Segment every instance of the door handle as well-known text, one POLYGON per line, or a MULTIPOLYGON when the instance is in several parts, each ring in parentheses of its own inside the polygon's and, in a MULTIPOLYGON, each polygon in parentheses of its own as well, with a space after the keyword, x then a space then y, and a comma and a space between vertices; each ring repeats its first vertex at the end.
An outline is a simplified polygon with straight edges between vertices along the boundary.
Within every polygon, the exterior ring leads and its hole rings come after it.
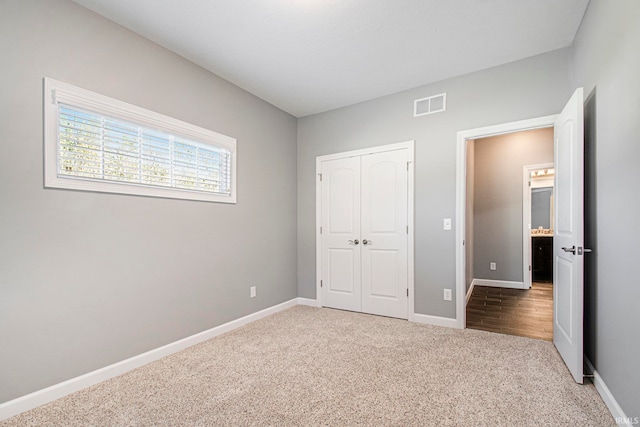
POLYGON ((363 245, 373 244, 372 243, 372 241, 371 240, 363 239, 363 243, 362 241, 363 245))
POLYGON ((572 248, 562 247, 562 249, 563 251, 574 254, 575 256, 576 252, 576 247, 574 246, 570 247, 572 248))
POLYGON ((359 240, 357 239, 353 240, 348 240, 348 242, 352 244, 357 245, 359 244, 359 240))

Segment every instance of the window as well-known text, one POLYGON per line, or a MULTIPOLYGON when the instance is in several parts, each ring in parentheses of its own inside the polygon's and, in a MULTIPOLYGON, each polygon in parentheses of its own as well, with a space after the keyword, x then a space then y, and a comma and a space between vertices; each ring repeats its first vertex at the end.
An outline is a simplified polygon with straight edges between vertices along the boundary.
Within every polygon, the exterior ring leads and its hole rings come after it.
POLYGON ((49 187, 231 203, 236 202, 235 185, 235 139, 110 98, 46 78, 45 86, 45 186, 49 187))

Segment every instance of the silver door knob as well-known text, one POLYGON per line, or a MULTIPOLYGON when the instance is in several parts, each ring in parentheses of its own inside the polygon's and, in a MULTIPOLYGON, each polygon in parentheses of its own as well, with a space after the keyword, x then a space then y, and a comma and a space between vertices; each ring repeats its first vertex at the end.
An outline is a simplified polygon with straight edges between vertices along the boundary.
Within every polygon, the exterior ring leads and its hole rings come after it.
POLYGON ((372 243, 372 241, 371 240, 363 239, 363 245, 367 245, 372 243))
POLYGON ((570 247, 572 248, 562 247, 562 249, 563 251, 574 254, 575 256, 576 251, 576 247, 574 246, 570 247))
POLYGON ((348 240, 348 242, 352 244, 357 245, 359 244, 359 240, 357 239, 353 240, 348 240))

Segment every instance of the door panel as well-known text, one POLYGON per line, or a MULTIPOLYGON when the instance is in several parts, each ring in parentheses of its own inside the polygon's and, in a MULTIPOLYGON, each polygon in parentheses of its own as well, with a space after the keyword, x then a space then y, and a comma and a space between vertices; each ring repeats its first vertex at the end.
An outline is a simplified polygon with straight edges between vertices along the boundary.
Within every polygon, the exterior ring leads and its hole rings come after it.
POLYGON ((408 242, 407 228, 408 222, 408 193, 407 150, 398 150, 362 156, 362 209, 361 213, 362 245, 362 308, 364 312, 406 319, 408 310, 408 276, 407 272, 408 242))
POLYGON ((580 87, 573 95, 556 121, 554 128, 555 181, 556 199, 554 211, 555 221, 554 242, 554 343, 576 382, 583 383, 583 256, 582 251, 584 239, 583 232, 584 228, 583 205, 584 192, 583 159, 584 148, 583 131, 583 91, 580 87))
POLYGON ((329 234, 336 235, 342 234, 347 235, 355 235, 359 234, 358 223, 355 218, 358 211, 357 201, 353 199, 358 187, 357 182, 359 171, 354 165, 350 167, 338 167, 326 173, 329 195, 327 200, 328 206, 328 228, 329 234))
POLYGON ((394 250, 381 250, 369 249, 369 257, 371 261, 371 284, 370 297, 381 298, 386 298, 397 299, 399 290, 398 281, 399 275, 400 261, 398 258, 398 251, 394 250))
POLYGON ((323 287, 323 305, 330 307, 361 312, 361 267, 360 244, 355 244, 356 239, 360 239, 360 158, 353 157, 323 162, 322 166, 322 243, 321 247, 323 287))
MULTIPOLYGON (((572 179, 573 167, 573 148, 571 143, 563 143, 558 145, 557 150, 557 156, 564 161, 560 170, 556 168, 557 178, 563 185, 556 189, 557 198, 556 202, 557 206, 557 219, 555 222, 555 232, 563 234, 572 234, 574 230, 572 222, 573 212, 571 190, 574 184, 572 179)), ((573 136, 575 124, 571 121, 566 121, 559 128, 560 135, 555 137, 561 141, 570 141, 575 137, 573 136)), ((558 130, 553 131, 558 133, 558 130)))
POLYGON ((370 219, 370 233, 395 233, 399 221, 397 205, 402 200, 397 200, 399 195, 396 188, 398 179, 398 165, 392 161, 383 160, 370 166, 368 172, 367 176, 370 181, 365 186, 365 191, 368 191, 369 199, 366 205, 367 213, 370 219))
POLYGON ((327 284, 329 292, 334 293, 341 293, 356 296, 354 291, 357 287, 356 281, 357 277, 355 273, 356 264, 360 262, 354 259, 354 250, 334 248, 328 249, 328 261, 329 279, 327 284))
MULTIPOLYGON (((571 286, 563 286, 561 287, 557 287, 556 297, 558 306, 564 307, 568 307, 568 309, 557 312, 556 321, 556 332, 563 334, 565 340, 571 340, 571 331, 572 327, 571 322, 571 286)), ((572 267, 570 262, 559 258, 556 258, 555 270, 557 270, 557 278, 560 283, 572 283, 572 267)))

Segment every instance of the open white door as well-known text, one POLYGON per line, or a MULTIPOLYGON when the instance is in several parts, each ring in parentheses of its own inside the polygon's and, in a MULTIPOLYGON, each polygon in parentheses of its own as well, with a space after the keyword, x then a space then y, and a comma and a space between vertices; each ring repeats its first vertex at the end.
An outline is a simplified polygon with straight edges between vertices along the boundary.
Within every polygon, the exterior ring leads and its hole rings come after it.
POLYGON ((584 206, 583 202, 584 194, 583 160, 584 152, 583 127, 583 88, 578 88, 573 95, 554 124, 555 189, 556 199, 554 214, 555 218, 554 249, 554 343, 564 361, 577 383, 583 384, 583 301, 584 297, 583 280, 584 206))

